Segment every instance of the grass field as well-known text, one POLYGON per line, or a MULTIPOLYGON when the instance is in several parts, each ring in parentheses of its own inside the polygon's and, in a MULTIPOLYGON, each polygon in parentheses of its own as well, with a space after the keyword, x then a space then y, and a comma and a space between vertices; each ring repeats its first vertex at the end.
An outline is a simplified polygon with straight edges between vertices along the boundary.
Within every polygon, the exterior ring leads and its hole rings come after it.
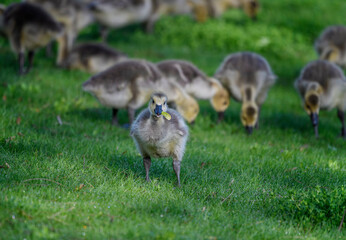
MULTIPOLYGON (((215 124, 216 116, 208 102, 201 102, 201 112, 194 126, 190 127, 190 137, 182 165, 182 188, 175 188, 176 180, 170 159, 154 159, 150 174, 152 182, 147 184, 141 159, 127 130, 110 126, 111 111, 103 107, 91 96, 81 91, 81 84, 91 76, 85 73, 58 69, 53 58, 47 58, 43 49, 38 53, 32 72, 26 76, 19 77, 16 57, 11 51, 7 40, 0 38, 0 165, 6 166, 0 170, 0 239, 346 239, 345 225, 338 231, 346 206, 346 142, 338 137, 341 126, 335 110, 320 113, 320 138, 315 140, 309 118, 303 110, 298 95, 293 87, 293 82, 304 65, 317 57, 312 47, 314 40, 325 27, 332 24, 345 24, 346 5, 344 0, 262 0, 262 9, 257 22, 251 22, 240 10, 231 10, 220 19, 199 24, 186 17, 166 17, 159 21, 155 33, 151 35, 144 34, 139 25, 111 32, 109 44, 133 57, 149 59, 155 62, 163 59, 178 58, 192 61, 211 76, 225 56, 230 53, 243 50, 256 51, 268 59, 278 79, 263 107, 260 130, 248 137, 240 122, 240 104, 232 100, 224 124, 215 124), (61 117, 63 125, 58 124, 57 116, 61 117)), ((101 41, 95 24, 81 33, 79 41, 101 41)), ((127 112, 120 111, 120 123, 127 123, 127 112)))

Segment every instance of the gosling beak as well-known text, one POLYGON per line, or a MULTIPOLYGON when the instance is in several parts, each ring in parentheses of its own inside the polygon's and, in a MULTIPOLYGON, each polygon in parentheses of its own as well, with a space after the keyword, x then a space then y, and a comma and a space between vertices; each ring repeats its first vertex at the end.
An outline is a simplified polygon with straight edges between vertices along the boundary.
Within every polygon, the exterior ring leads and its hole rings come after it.
POLYGON ((249 136, 250 135, 251 135, 253 131, 253 127, 251 126, 246 126, 245 128, 249 136))
POLYGON ((162 114, 163 110, 162 109, 162 105, 156 105, 156 106, 154 110, 154 111, 157 116, 160 116, 162 114))
POLYGON ((318 136, 318 114, 316 113, 312 113, 310 116, 312 124, 314 128, 316 139, 318 136))

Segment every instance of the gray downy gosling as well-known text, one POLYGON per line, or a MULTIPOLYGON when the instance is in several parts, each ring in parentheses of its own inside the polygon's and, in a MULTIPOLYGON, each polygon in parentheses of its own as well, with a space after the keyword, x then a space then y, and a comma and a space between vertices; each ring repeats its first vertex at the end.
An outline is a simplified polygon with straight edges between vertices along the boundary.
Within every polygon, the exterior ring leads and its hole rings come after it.
POLYGON ((128 58, 127 55, 108 46, 104 44, 98 43, 83 43, 85 44, 80 44, 73 47, 66 60, 63 65, 65 67, 69 69, 76 69, 88 72, 93 74, 101 72, 116 64, 129 59, 128 58))
POLYGON ((102 26, 101 32, 103 41, 106 42, 109 31, 109 29, 116 29, 132 24, 137 23, 141 23, 147 20, 152 13, 155 0, 124 0, 120 1, 110 0, 93 0, 89 5, 89 7, 93 13, 95 20, 102 26))
MULTIPOLYGON (((76 38, 81 30, 93 22, 94 20, 92 13, 88 7, 88 3, 86 3, 80 0, 24 0, 28 2, 38 5, 45 9, 56 21, 60 23, 64 26, 64 30, 62 35, 57 39, 58 45, 58 51, 57 58, 56 62, 58 66, 62 66, 72 48, 76 38)), ((46 51, 51 52, 51 48, 46 51)), ((51 43, 48 47, 52 47, 51 43)), ((51 55, 51 53, 48 54, 51 55)))
POLYGON ((254 127, 259 128, 259 118, 261 106, 264 102, 267 96, 267 94, 271 86, 275 83, 276 77, 273 73, 268 62, 261 56, 255 53, 247 52, 240 52, 227 56, 215 74, 215 78, 219 79, 220 81, 229 92, 232 97, 237 101, 242 102, 241 115, 241 121, 249 135, 253 132, 254 127))
POLYGON ((150 182, 149 173, 151 162, 151 158, 159 158, 172 157, 173 161, 173 168, 177 178, 178 185, 180 188, 180 173, 181 161, 182 161, 188 136, 188 128, 183 119, 179 113, 167 107, 167 95, 160 93, 154 93, 150 99, 148 108, 141 112, 133 124, 131 130, 131 135, 142 157, 146 173, 146 181, 150 182))
POLYGON ((337 115, 340 120, 342 125, 341 132, 341 137, 346 138, 346 134, 344 118, 346 107, 346 79, 342 70, 336 65, 324 60, 318 60, 310 63, 303 68, 299 77, 295 82, 295 86, 301 97, 302 98, 305 111, 310 115, 311 121, 315 132, 315 136, 318 137, 319 111, 323 109, 330 110, 337 107, 337 115))
POLYGON ((119 109, 125 108, 128 110, 128 114, 130 125, 133 121, 135 116, 135 110, 141 107, 149 100, 152 93, 157 92, 162 92, 166 94, 170 100, 176 102, 178 112, 186 119, 190 122, 194 120, 198 114, 199 110, 199 106, 196 100, 187 94, 177 85, 166 80, 159 69, 154 64, 144 60, 131 59, 117 64, 100 73, 93 76, 83 84, 83 90, 90 93, 103 105, 113 109, 112 125, 118 125, 117 113, 119 109))
POLYGON ((319 56, 321 60, 327 60, 331 62, 335 63, 342 67, 346 67, 346 26, 330 26, 325 29, 318 38, 315 43, 315 49, 319 56))
MULTIPOLYGON (((193 64, 191 62, 179 60, 168 60, 157 63, 158 67, 165 76, 172 81, 178 83, 186 92, 188 94, 197 99, 209 100, 214 110, 220 115, 222 115, 229 105, 230 97, 228 92, 217 79, 208 77, 207 75, 200 70, 193 64)), ((223 120, 223 117, 220 117, 219 120, 223 120)))
POLYGON ((22 75, 28 73, 31 69, 35 52, 39 48, 44 47, 51 41, 61 35, 62 31, 62 27, 41 7, 28 3, 13 3, 6 8, 3 14, 3 23, 5 32, 10 41, 11 47, 16 54, 18 54, 19 64, 19 74, 22 75), (28 51, 28 65, 27 69, 24 68, 25 62, 25 52, 28 51))

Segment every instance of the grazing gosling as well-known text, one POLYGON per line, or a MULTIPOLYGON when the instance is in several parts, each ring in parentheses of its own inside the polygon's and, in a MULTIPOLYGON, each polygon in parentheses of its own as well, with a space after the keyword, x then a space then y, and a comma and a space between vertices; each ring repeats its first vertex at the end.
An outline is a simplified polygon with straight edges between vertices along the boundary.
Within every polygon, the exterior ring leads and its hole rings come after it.
POLYGON ((43 9, 41 7, 28 3, 15 3, 8 6, 4 12, 3 16, 4 30, 9 39, 12 49, 19 57, 19 74, 27 74, 31 69, 35 51, 39 48, 46 46, 49 42, 58 37, 62 30, 61 26, 43 9), (28 51, 28 66, 26 70, 24 69, 25 61, 25 52, 28 51))
POLYGON ((70 69, 76 69, 84 71, 95 74, 101 72, 118 63, 124 61, 128 59, 127 55, 112 48, 106 45, 98 43, 83 43, 85 44, 80 44, 73 47, 70 53, 63 66, 70 69))
POLYGON ((151 158, 158 158, 173 157, 173 168, 177 178, 179 188, 180 186, 180 170, 181 162, 183 157, 188 136, 188 128, 180 114, 173 110, 167 108, 167 95, 160 93, 154 93, 150 99, 148 108, 140 113, 131 128, 131 135, 142 157, 146 173, 146 181, 150 182, 149 171, 151 164, 151 158))
POLYGON ((108 34, 110 28, 120 28, 131 24, 143 22, 147 20, 153 11, 153 7, 156 0, 122 0, 118 1, 112 0, 95 0, 88 4, 94 16, 96 21, 101 24, 102 27, 101 32, 103 41, 106 41, 108 34))
POLYGON ((254 127, 259 128, 259 121, 260 109, 266 98, 269 88, 275 83, 276 77, 273 73, 266 59, 256 53, 246 52, 242 52, 228 55, 215 74, 215 78, 219 79, 235 100, 242 102, 241 115, 241 121, 249 134, 251 134, 254 127))
POLYGON ((119 108, 126 108, 128 111, 130 125, 133 121, 135 116, 135 110, 141 107, 149 100, 152 93, 155 92, 162 92, 166 94, 170 100, 177 104, 177 109, 187 121, 192 122, 198 114, 199 108, 197 101, 193 98, 185 93, 179 86, 164 79, 163 75, 155 65, 147 61, 141 60, 129 60, 117 64, 106 70, 100 73, 95 75, 83 84, 83 90, 88 92, 95 96, 99 101, 100 103, 113 109, 112 125, 118 125, 117 113, 119 108))
POLYGON ((219 17, 227 10, 230 8, 242 8, 247 15, 253 20, 256 20, 260 5, 258 0, 206 0, 206 4, 208 5, 209 11, 209 15, 214 18, 219 17))
POLYGON ((321 60, 327 60, 331 62, 335 63, 342 67, 346 67, 346 26, 330 26, 323 31, 315 43, 315 49, 319 56, 321 60))
POLYGON ((80 0, 26 0, 24 1, 39 5, 43 8, 54 17, 54 19, 60 23, 64 26, 64 31, 62 35, 57 39, 58 45, 58 53, 56 62, 58 66, 62 66, 73 46, 74 42, 77 37, 79 32, 94 21, 93 16, 91 12, 88 7, 88 3, 83 2, 80 0))
POLYGON ((342 70, 336 65, 327 61, 322 60, 318 60, 310 63, 302 70, 300 76, 295 82, 295 86, 299 93, 304 103, 304 110, 310 115, 311 121, 315 131, 315 136, 318 137, 318 116, 320 109, 325 109, 329 110, 337 107, 337 115, 340 120, 342 125, 341 132, 341 137, 346 138, 346 133, 344 119, 344 113, 346 109, 346 79, 342 70))
POLYGON ((230 97, 228 92, 221 84, 217 79, 212 78, 208 77, 194 65, 188 61, 176 60, 168 60, 157 63, 158 67, 165 76, 172 81, 178 83, 186 92, 188 94, 197 99, 208 99, 215 111, 221 114, 226 110, 229 105, 229 101, 230 97))

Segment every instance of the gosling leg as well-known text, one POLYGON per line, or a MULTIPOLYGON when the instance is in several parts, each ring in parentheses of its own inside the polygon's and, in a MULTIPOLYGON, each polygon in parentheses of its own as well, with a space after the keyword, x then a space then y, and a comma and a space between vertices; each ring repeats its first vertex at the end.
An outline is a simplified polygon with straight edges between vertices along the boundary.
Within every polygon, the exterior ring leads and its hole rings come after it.
POLYGON ((29 51, 28 54, 28 67, 26 71, 26 73, 29 73, 31 69, 33 64, 33 60, 35 53, 34 51, 29 51))
POLYGON ((128 114, 129 122, 130 126, 131 126, 135 118, 135 110, 132 108, 128 107, 128 114))
POLYGON ((345 140, 346 138, 346 132, 344 118, 344 112, 340 110, 338 110, 337 113, 337 115, 340 120, 342 125, 341 132, 341 138, 342 136, 345 140))
POLYGON ((117 117, 118 109, 113 108, 112 111, 112 125, 113 125, 117 126, 118 124, 118 118, 117 117))
POLYGON ((173 168, 175 172, 177 179, 178 183, 178 187, 180 187, 181 186, 180 181, 180 172, 181 160, 180 162, 177 158, 173 158, 173 168))
POLYGON ((19 68, 19 75, 24 75, 26 73, 24 69, 25 61, 25 57, 24 52, 20 52, 18 56, 19 68))
POLYGON ((100 31, 101 37, 103 43, 107 43, 107 39, 109 34, 109 29, 106 27, 101 25, 100 27, 100 31))
POLYGON ((149 173, 150 168, 151 164, 151 158, 149 157, 144 157, 143 160, 143 164, 145 168, 146 174, 146 181, 149 182, 150 182, 149 173))
POLYGON ((223 120, 224 122, 224 117, 225 113, 223 112, 218 112, 218 123, 222 122, 223 120))
POLYGON ((51 41, 46 47, 46 55, 49 59, 50 58, 53 56, 53 49, 52 51, 53 47, 53 42, 51 41))

